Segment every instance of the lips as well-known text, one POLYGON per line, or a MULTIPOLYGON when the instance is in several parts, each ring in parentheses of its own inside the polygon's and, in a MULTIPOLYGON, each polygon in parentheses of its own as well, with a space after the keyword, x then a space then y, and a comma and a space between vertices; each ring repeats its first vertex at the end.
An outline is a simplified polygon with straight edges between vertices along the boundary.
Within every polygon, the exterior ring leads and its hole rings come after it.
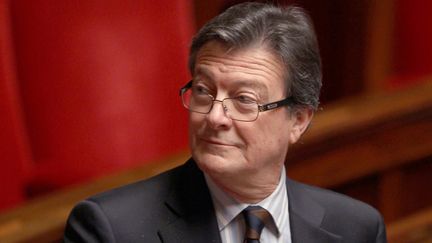
POLYGON ((206 143, 214 145, 227 146, 234 146, 225 142, 220 141, 220 140, 205 138, 200 138, 200 140, 206 143))

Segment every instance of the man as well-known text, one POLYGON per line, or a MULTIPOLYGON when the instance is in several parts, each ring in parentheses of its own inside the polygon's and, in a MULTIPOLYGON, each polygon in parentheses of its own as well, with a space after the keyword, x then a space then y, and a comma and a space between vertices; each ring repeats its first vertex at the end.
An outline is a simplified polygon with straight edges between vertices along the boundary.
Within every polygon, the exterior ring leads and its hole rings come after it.
POLYGON ((180 92, 184 106, 189 110, 189 136, 192 158, 184 165, 147 180, 113 190, 90 198, 78 204, 69 216, 64 242, 285 242, 386 242, 385 228, 381 217, 378 212, 366 204, 336 193, 295 182, 285 176, 284 162, 289 146, 297 142, 308 126, 317 107, 321 81, 320 61, 316 39, 309 19, 300 8, 293 7, 283 8, 257 3, 244 3, 232 7, 205 25, 193 39, 190 54, 190 69, 193 79, 182 88, 180 92))

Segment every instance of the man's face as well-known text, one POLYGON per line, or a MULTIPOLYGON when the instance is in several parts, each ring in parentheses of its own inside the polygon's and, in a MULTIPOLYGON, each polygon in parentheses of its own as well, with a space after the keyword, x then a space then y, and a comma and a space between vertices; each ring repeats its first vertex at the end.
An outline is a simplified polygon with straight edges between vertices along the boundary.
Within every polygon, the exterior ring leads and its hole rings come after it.
MULTIPOLYGON (((250 122, 235 121, 227 117, 220 102, 215 102, 209 114, 190 112, 189 139, 193 157, 202 170, 214 178, 232 178, 242 176, 277 176, 284 162, 289 143, 294 143, 298 138, 295 134, 296 118, 290 114, 286 108, 280 108, 260 113, 256 121, 250 122)), ((242 96, 256 100, 260 104, 264 104, 285 98, 285 75, 283 63, 263 47, 253 47, 230 51, 225 46, 218 42, 213 41, 204 45, 197 54, 193 85, 206 90, 217 100, 242 96)))

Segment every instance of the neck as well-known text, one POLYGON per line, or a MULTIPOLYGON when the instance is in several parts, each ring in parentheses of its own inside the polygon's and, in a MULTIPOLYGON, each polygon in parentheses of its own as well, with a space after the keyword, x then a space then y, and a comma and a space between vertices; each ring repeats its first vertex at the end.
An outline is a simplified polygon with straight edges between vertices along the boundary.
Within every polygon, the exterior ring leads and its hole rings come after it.
POLYGON ((232 178, 226 177, 220 178, 216 178, 210 175, 211 178, 218 187, 230 196, 239 202, 249 204, 254 204, 258 203, 262 201, 273 193, 276 189, 280 181, 281 171, 282 170, 278 170, 277 173, 269 173, 263 176, 251 175, 247 177, 239 177, 239 176, 232 178))

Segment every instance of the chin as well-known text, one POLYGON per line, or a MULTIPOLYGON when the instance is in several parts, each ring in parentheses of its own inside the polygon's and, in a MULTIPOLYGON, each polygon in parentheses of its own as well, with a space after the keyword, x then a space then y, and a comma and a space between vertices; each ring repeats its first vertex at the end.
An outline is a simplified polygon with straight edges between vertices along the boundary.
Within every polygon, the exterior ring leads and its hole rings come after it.
POLYGON ((223 157, 219 156, 221 155, 207 154, 208 153, 204 154, 197 153, 193 155, 193 157, 200 169, 204 172, 209 175, 227 175, 233 172, 234 165, 232 161, 234 161, 223 157))

